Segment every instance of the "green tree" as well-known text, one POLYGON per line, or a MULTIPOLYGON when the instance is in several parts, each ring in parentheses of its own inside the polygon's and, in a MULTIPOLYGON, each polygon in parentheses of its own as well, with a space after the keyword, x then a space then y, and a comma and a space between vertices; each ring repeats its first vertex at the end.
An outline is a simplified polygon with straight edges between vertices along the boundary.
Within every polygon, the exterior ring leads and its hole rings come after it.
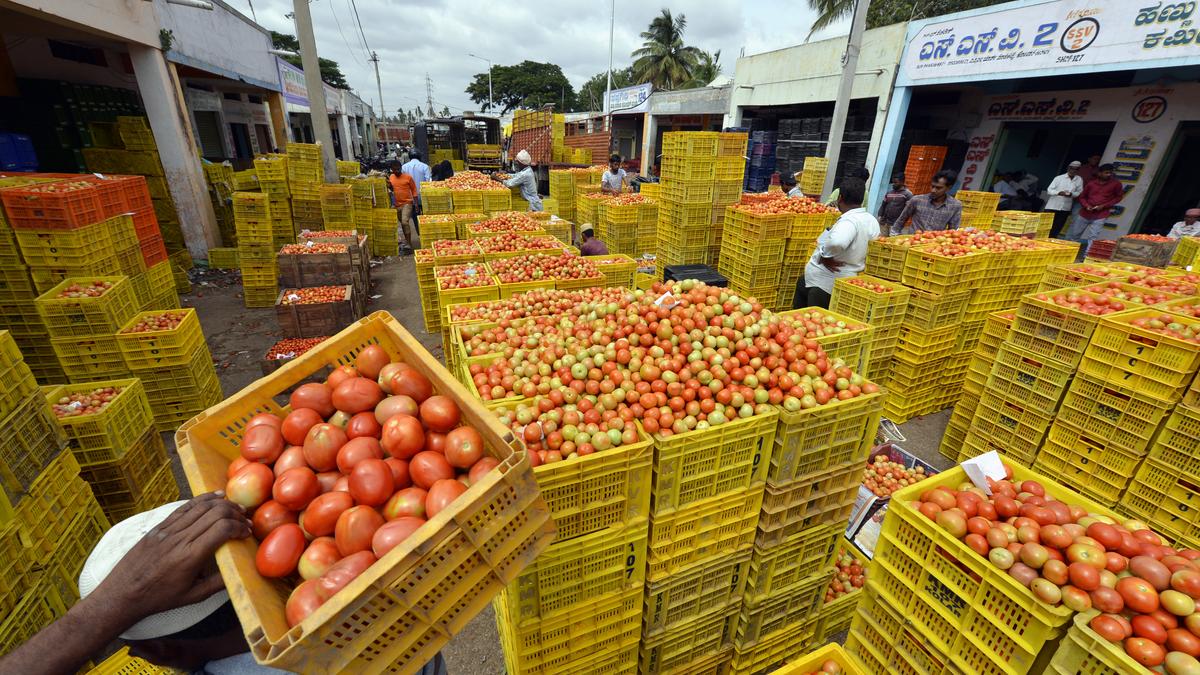
POLYGON ((691 73, 699 59, 700 49, 683 43, 683 34, 686 27, 686 18, 684 14, 673 16, 669 9, 664 8, 659 16, 652 20, 647 31, 641 33, 644 42, 642 47, 632 52, 634 73, 638 82, 651 82, 657 90, 670 90, 685 86, 691 79, 691 73))
MULTIPOLYGON (((575 111, 598 111, 603 109, 604 96, 607 86, 607 77, 608 71, 603 71, 590 78, 580 89, 576 98, 575 111)), ((625 68, 612 71, 612 88, 616 89, 631 86, 637 83, 634 77, 632 65, 625 68)))
MULTIPOLYGON (((575 104, 575 91, 558 65, 527 61, 511 66, 494 66, 491 71, 493 105, 502 115, 516 108, 537 108, 550 103, 570 110, 575 104)), ((473 102, 480 104, 483 111, 489 111, 489 73, 477 73, 465 90, 473 102)))
POLYGON ((721 51, 717 50, 714 54, 700 49, 698 61, 691 74, 691 80, 682 88, 694 88, 705 87, 719 76, 723 70, 719 62, 721 51))
POLYGON ((1008 0, 874 0, 867 13, 867 27, 872 28, 912 20, 928 18, 961 11, 980 8, 998 4, 1008 0))
MULTIPOLYGON (((350 89, 337 61, 319 57, 318 60, 322 81, 331 86, 340 89, 350 89)), ((272 48, 300 52, 300 46, 297 38, 293 35, 270 31, 273 44, 272 48)), ((298 68, 303 68, 301 59, 298 55, 279 57, 298 68)))

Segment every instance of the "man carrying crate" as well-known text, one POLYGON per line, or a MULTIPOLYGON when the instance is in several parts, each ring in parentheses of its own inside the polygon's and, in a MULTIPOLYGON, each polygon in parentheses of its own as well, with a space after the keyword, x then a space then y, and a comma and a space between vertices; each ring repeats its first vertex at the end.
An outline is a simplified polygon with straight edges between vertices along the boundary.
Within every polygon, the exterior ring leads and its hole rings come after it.
MULTIPOLYGON (((117 523, 100 539, 85 563, 79 581, 80 600, 63 616, 0 660, 0 674, 75 673, 117 639, 129 644, 131 654, 156 665, 211 675, 273 675, 287 672, 259 665, 253 657, 213 557, 217 549, 229 540, 249 538, 252 525, 243 509, 217 492, 167 504, 117 523)), ((420 675, 447 675, 440 653, 419 671, 420 675)))

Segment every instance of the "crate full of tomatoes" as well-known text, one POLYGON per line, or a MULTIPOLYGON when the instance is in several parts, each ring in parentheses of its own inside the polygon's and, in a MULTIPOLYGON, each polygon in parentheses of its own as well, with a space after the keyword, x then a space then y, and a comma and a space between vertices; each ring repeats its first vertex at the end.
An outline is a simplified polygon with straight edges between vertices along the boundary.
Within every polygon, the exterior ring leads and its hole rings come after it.
POLYGON ((1148 234, 1129 234, 1118 239, 1110 259, 1115 262, 1128 262, 1151 267, 1165 267, 1171 263, 1178 241, 1167 236, 1148 234))
POLYGON ((285 245, 278 251, 277 260, 280 285, 290 287, 307 287, 329 285, 356 285, 361 283, 362 266, 353 260, 349 245, 341 243, 329 243, 313 239, 302 243, 285 245))
POLYGON ((219 490, 251 512, 254 536, 225 544, 216 559, 254 657, 262 665, 301 672, 406 672, 418 669, 550 544, 555 530, 533 475, 528 453, 393 317, 380 311, 332 337, 179 428, 175 439, 193 493, 219 490), (322 382, 308 379, 326 367, 334 368, 322 382))

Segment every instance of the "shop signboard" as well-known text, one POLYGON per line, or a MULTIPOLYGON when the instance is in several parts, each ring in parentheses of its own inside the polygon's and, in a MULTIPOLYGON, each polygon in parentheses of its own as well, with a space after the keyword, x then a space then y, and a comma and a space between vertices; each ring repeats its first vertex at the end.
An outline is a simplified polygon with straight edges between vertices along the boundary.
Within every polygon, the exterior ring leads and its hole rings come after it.
POLYGON ((629 87, 610 91, 608 96, 609 112, 615 114, 626 114, 645 113, 649 108, 649 98, 652 91, 652 86, 649 82, 629 87))
POLYGON ((307 95, 307 89, 303 70, 282 59, 276 57, 282 94, 286 101, 295 105, 308 107, 309 103, 307 95))
POLYGON ((1179 123, 1194 118, 1194 112, 1200 105, 1200 84, 1180 83, 1169 86, 1148 86, 1091 90, 1077 90, 998 95, 985 98, 979 111, 982 121, 969 135, 969 148, 960 172, 959 189, 988 190, 983 183, 998 149, 1003 124, 1007 122, 1108 122, 1114 125, 1108 144, 1102 155, 1104 161, 1114 164, 1114 175, 1125 187, 1125 196, 1109 218, 1102 237, 1112 240, 1128 232, 1165 157, 1179 123))
POLYGON ((1174 59, 1194 60, 1195 50, 1200 48, 1200 6, 1195 2, 1173 2, 1166 0, 1050 0, 1008 9, 982 10, 950 18, 914 23, 910 30, 897 85, 905 86, 933 81, 967 81, 1013 77, 1056 70, 1111 70, 1145 67, 1147 62, 1174 59))

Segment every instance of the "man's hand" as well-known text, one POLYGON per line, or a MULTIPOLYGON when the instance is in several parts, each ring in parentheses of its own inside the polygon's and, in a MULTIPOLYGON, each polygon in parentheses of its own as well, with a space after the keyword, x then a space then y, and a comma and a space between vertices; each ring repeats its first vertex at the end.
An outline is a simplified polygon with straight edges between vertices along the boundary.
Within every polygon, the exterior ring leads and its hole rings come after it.
POLYGON ((823 257, 818 261, 821 265, 830 271, 836 273, 841 269, 844 263, 837 260, 831 257, 823 257))
POLYGON ((231 539, 241 539, 250 536, 251 526, 242 507, 226 499, 219 492, 201 495, 190 500, 153 529, 125 555, 88 599, 98 596, 97 600, 136 608, 139 615, 132 623, 152 614, 201 601, 225 587, 213 559, 216 549, 231 539))

